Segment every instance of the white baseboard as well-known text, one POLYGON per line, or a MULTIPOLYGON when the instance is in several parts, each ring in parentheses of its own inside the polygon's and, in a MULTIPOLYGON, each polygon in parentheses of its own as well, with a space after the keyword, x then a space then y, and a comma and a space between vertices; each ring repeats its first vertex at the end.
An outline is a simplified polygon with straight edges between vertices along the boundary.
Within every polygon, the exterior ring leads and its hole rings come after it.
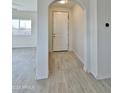
POLYGON ((99 80, 104 79, 112 78, 111 77, 111 75, 99 75, 95 77, 95 78, 99 80))
POLYGON ((86 63, 84 59, 75 51, 73 49, 73 51, 78 58, 82 63, 84 65, 84 69, 86 73, 88 69, 87 68, 85 63, 86 63))
POLYGON ((48 78, 48 74, 44 74, 46 75, 36 75, 36 78, 34 79, 38 80, 47 79, 48 78))

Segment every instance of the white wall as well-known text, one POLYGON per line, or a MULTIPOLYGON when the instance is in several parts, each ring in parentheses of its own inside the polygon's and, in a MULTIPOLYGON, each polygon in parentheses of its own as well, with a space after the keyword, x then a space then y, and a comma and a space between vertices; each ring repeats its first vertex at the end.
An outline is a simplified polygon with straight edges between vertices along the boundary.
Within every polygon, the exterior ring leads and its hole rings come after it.
POLYGON ((86 15, 85 10, 80 7, 79 5, 75 5, 72 10, 72 21, 73 19, 72 23, 73 23, 72 25, 73 29, 72 33, 73 31, 72 39, 73 43, 72 47, 73 45, 73 50, 74 52, 77 56, 82 62, 84 65, 86 71, 87 69, 87 62, 86 64, 87 60, 87 36, 86 21, 86 15))
POLYGON ((37 45, 37 12, 22 11, 13 11, 12 17, 15 18, 30 19, 32 20, 32 35, 30 36, 17 36, 13 35, 12 38, 12 46, 13 48, 28 47, 36 47, 37 45))
POLYGON ((91 35, 90 33, 91 41, 90 39, 91 43, 91 47, 90 45, 91 51, 91 55, 90 68, 90 72, 98 79, 110 78, 111 76, 111 29, 110 27, 108 28, 105 27, 105 23, 107 23, 107 22, 111 24, 110 21, 111 23, 111 0, 91 0, 90 3, 90 18, 89 16, 90 22, 90 27, 91 35))
POLYGON ((106 78, 110 78, 111 76, 111 0, 98 0, 97 6, 98 4, 98 10, 97 15, 98 15, 97 19, 98 25, 98 74, 97 78, 99 79, 106 78), (110 24, 110 27, 105 27, 105 24, 108 23, 110 24))
POLYGON ((96 78, 97 76, 97 48, 98 50, 97 45, 97 0, 91 0, 89 3, 90 7, 89 16, 89 23, 90 23, 88 27, 89 27, 90 33, 90 37, 89 35, 90 39, 90 67, 89 72, 91 72, 96 78))
POLYGON ((42 79, 48 78, 48 72, 49 74, 48 69, 48 54, 49 50, 48 47, 49 49, 48 42, 49 44, 48 39, 48 34, 49 36, 48 29, 49 26, 48 25, 48 20, 49 16, 48 12, 48 8, 50 4, 53 0, 38 0, 38 40, 37 44, 38 42, 37 50, 37 54, 36 69, 36 78, 37 80, 42 79))

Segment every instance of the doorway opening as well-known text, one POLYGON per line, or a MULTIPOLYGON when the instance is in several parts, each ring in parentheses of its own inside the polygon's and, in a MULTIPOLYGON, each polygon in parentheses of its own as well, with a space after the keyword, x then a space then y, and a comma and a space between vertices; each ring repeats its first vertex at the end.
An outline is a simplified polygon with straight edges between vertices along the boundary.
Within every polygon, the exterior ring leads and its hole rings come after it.
MULTIPOLYGON (((57 0, 50 4, 49 9, 49 54, 50 52, 49 60, 51 63, 51 55, 55 61, 56 58, 55 57, 56 55, 60 55, 60 56, 56 57, 60 59, 65 57, 62 56, 62 55, 66 55, 69 56, 74 55, 71 57, 75 57, 80 60, 81 63, 83 64, 85 72, 87 69, 87 34, 87 24, 86 9, 83 7, 78 3, 72 0, 57 0)), ((67 60, 69 60, 68 58, 67 60)))

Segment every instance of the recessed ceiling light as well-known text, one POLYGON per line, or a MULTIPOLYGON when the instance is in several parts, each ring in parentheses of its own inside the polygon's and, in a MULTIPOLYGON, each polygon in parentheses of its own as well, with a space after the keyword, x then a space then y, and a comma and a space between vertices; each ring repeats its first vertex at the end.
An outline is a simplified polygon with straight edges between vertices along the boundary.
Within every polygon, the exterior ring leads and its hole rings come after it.
POLYGON ((60 0, 59 3, 61 4, 65 4, 65 0, 60 0))

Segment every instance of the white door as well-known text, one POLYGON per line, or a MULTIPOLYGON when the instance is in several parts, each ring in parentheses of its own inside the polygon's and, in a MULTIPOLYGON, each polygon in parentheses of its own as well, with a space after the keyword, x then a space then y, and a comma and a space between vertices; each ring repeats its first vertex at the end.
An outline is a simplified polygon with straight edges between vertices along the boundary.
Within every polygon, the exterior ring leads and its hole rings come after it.
POLYGON ((68 32, 69 32, 68 29, 69 25, 68 27, 68 12, 53 12, 53 31, 52 35, 53 39, 53 51, 63 51, 68 50, 68 45, 69 47, 68 42, 68 37, 69 39, 68 35, 69 37, 68 32))

